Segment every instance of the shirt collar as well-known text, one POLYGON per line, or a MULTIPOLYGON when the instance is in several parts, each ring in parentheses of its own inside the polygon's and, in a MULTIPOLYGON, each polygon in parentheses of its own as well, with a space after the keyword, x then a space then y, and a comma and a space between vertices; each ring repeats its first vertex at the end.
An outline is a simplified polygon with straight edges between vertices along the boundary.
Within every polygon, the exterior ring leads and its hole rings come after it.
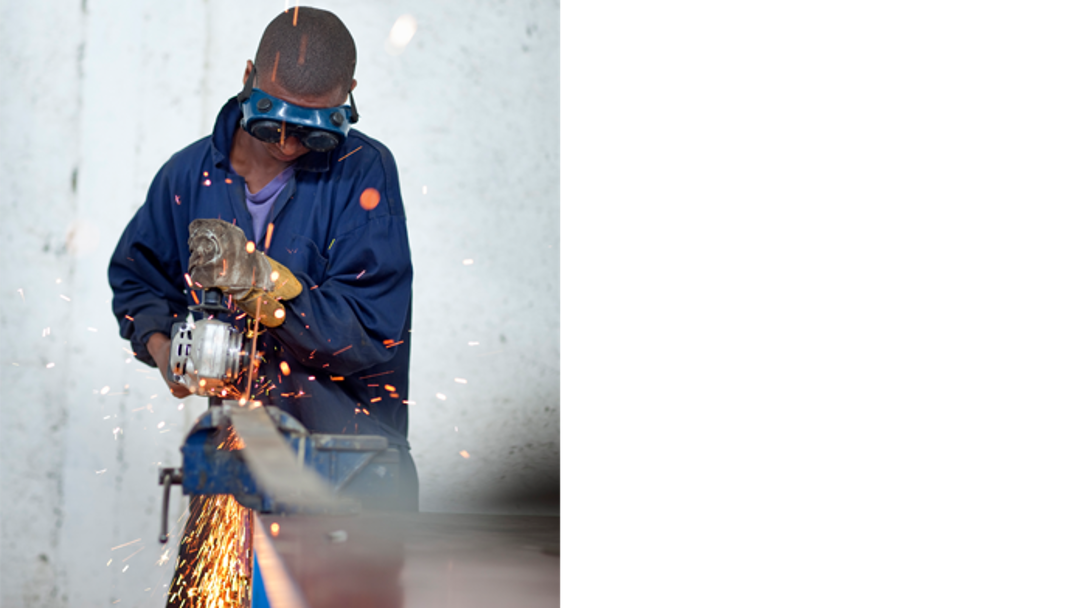
MULTIPOLYGON (((218 114, 211 138, 211 151, 214 165, 227 171, 230 167, 228 155, 231 148, 233 139, 241 118, 241 111, 239 101, 234 97, 228 100, 218 114)), ((310 151, 297 159, 293 165, 298 170, 316 172, 327 172, 330 166, 331 151, 325 152, 310 151)))

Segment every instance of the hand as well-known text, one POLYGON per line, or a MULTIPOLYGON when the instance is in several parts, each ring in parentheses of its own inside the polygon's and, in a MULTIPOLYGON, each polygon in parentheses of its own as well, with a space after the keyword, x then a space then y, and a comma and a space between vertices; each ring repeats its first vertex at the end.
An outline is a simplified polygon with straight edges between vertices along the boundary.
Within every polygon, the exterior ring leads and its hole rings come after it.
POLYGON ((169 363, 170 359, 171 339, 161 332, 151 334, 146 344, 147 348, 155 362, 172 395, 179 399, 189 396, 192 393, 184 386, 172 381, 172 375, 169 363))
POLYGON ((188 246, 191 253, 188 264, 189 277, 202 289, 215 287, 241 298, 253 289, 271 290, 275 286, 271 276, 273 269, 268 259, 263 254, 248 246, 249 242, 243 231, 231 223, 216 219, 195 219, 189 226, 188 246))

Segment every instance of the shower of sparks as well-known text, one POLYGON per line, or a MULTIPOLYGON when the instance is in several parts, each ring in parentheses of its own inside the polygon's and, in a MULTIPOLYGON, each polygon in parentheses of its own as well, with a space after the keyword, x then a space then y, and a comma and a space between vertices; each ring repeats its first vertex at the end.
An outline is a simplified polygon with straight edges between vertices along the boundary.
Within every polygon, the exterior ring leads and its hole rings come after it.
POLYGON ((463 450, 458 453, 462 456, 462 457, 466 459, 470 458, 470 457, 469 453, 465 450, 463 450))
MULTIPOLYGON (((168 608, 208 608, 249 606, 251 601, 252 554, 252 511, 242 506, 230 495, 196 495, 191 498, 190 514, 178 551, 177 568, 168 593, 168 608)), ((234 449, 239 438, 231 428, 224 442, 234 449)))
POLYGON ((361 149, 362 149, 363 146, 359 146, 338 159, 338 163, 342 161, 349 156, 361 149))

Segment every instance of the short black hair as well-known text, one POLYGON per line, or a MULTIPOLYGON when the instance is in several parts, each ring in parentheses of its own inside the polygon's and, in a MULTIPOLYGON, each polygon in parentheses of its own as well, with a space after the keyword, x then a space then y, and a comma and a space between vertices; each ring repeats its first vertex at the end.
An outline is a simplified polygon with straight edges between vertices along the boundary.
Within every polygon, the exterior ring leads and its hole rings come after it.
POLYGON ((340 92, 343 96, 350 92, 356 63, 356 48, 353 38, 341 20, 331 12, 306 6, 298 6, 280 14, 268 24, 261 38, 254 62, 260 81, 273 81, 291 93, 302 95, 318 96, 340 92))

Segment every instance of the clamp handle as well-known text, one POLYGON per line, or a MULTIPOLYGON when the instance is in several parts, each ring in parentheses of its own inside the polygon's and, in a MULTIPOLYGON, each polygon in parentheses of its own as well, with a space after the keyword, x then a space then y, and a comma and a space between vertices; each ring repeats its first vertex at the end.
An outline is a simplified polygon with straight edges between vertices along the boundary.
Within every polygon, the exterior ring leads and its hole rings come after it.
POLYGON ((159 485, 164 485, 164 496, 161 535, 159 537, 159 542, 164 545, 168 540, 168 515, 170 487, 175 484, 182 484, 183 480, 183 473, 180 468, 163 468, 159 470, 159 485))

